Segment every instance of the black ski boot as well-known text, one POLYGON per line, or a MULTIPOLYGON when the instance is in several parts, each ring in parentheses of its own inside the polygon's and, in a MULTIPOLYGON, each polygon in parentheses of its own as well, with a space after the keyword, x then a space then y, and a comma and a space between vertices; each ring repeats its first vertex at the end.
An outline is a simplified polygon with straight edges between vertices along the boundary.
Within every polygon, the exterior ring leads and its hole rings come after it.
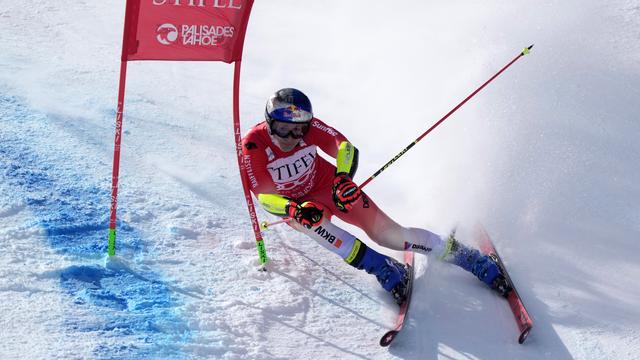
POLYGON ((400 305, 406 300, 408 289, 409 282, 409 278, 410 274, 406 266, 394 259, 391 259, 396 267, 400 267, 404 269, 404 274, 402 279, 391 291, 392 296, 398 305, 400 305))
POLYGON ((500 274, 492 281, 491 287, 495 290, 502 296, 506 298, 508 297, 510 292, 511 292, 512 288, 507 280, 503 274, 505 273, 503 269, 499 266, 499 262, 494 254, 490 254, 489 256, 494 263, 498 266, 500 270, 500 274))

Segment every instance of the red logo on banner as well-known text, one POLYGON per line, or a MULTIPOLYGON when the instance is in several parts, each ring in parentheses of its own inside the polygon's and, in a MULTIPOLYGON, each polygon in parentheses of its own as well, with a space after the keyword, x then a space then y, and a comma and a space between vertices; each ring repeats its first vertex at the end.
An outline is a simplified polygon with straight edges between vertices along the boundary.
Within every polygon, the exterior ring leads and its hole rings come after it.
POLYGON ((128 0, 125 24, 125 42, 122 57, 126 60, 192 60, 233 62, 241 59, 245 32, 253 0, 128 0))

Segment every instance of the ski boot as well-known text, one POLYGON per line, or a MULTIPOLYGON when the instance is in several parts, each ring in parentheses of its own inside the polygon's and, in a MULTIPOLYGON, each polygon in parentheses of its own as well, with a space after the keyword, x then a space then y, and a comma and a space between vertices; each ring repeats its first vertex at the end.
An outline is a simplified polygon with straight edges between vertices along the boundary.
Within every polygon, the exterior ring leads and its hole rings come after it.
POLYGON ((477 250, 466 246, 455 239, 454 232, 447 239, 444 252, 441 259, 459 266, 475 275, 480 280, 496 291, 504 297, 507 297, 511 289, 495 257, 491 255, 483 255, 477 250))
POLYGON ((504 297, 507 298, 512 289, 512 288, 504 275, 505 271, 503 270, 494 254, 490 254, 489 257, 493 263, 495 263, 498 267, 500 271, 500 275, 495 278, 491 285, 491 287, 504 297))
MULTIPOLYGON (((395 270, 402 274, 401 281, 394 286, 391 291, 393 297, 397 304, 400 305, 406 300, 409 282, 409 273, 407 267, 396 260, 389 257, 387 261, 393 262, 392 266, 395 270)), ((393 269, 389 271, 394 271, 393 269)))
POLYGON ((396 303, 401 304, 406 298, 407 287, 409 279, 409 275, 406 267, 396 260, 388 256, 383 255, 368 247, 363 243, 356 239, 356 244, 351 256, 345 260, 353 266, 370 274, 374 274, 380 284, 384 289, 392 294, 396 303))

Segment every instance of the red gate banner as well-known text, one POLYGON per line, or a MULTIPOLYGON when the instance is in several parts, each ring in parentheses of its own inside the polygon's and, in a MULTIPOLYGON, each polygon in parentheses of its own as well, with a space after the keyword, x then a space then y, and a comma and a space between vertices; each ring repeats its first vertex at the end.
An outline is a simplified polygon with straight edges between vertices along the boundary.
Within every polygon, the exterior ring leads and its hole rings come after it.
POLYGON ((241 59, 245 33, 253 0, 127 0, 122 60, 177 60, 200 61, 221 61, 230 63, 241 59))

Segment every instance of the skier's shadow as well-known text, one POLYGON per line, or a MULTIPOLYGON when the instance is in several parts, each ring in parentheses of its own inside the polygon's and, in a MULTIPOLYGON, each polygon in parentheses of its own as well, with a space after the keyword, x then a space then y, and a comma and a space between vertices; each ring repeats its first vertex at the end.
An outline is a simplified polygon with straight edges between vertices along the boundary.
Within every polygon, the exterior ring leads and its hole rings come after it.
POLYGON ((409 359, 434 359, 438 358, 465 359, 475 358, 486 359, 535 359, 546 358, 563 360, 573 358, 553 328, 547 312, 547 306, 529 293, 525 301, 532 314, 534 321, 534 327, 529 337, 524 345, 518 345, 517 340, 518 332, 511 312, 506 302, 485 288, 482 284, 468 274, 446 264, 432 262, 425 274, 417 279, 407 327, 398 337, 390 349, 391 353, 399 357, 409 359))
POLYGON ((332 306, 339 308, 361 319, 369 322, 381 328, 385 328, 386 325, 375 320, 369 317, 363 315, 359 313, 354 310, 349 308, 334 300, 307 286, 300 281, 296 278, 290 275, 280 271, 276 269, 272 269, 271 272, 279 275, 297 284, 305 290, 312 294, 315 298, 316 297, 320 298, 325 301, 331 303, 332 306))
POLYGON ((300 250, 287 245, 282 245, 282 249, 283 248, 288 251, 295 252, 297 257, 303 257, 309 262, 313 263, 316 269, 321 269, 332 276, 335 279, 358 293, 372 302, 377 304, 381 304, 380 300, 372 297, 363 291, 351 284, 346 281, 340 276, 334 272, 330 270, 321 264, 317 261, 313 259, 300 250))
POLYGON ((278 318, 278 316, 267 311, 257 306, 251 305, 246 303, 242 301, 237 302, 241 305, 261 311, 266 320, 276 322, 281 325, 301 333, 308 337, 325 344, 342 352, 350 355, 354 357, 367 360, 368 358, 362 355, 343 347, 341 347, 318 336, 308 332, 300 328, 290 324, 278 318))

